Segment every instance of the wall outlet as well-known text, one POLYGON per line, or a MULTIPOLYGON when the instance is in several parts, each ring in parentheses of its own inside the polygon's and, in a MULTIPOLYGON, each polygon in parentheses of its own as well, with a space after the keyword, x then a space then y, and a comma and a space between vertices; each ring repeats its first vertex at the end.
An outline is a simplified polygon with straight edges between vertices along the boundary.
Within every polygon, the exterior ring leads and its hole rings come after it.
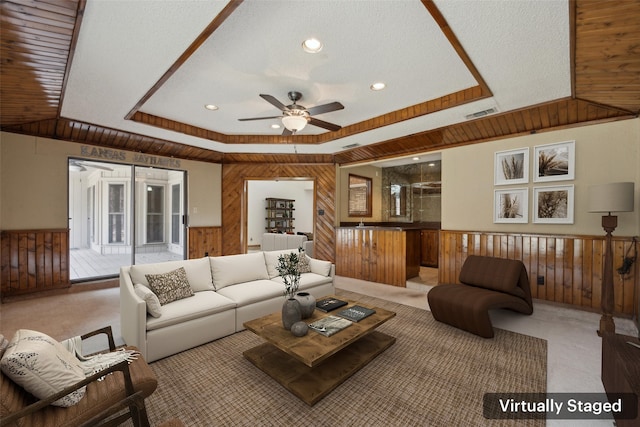
POLYGON ((538 275, 537 278, 537 285, 544 285, 545 283, 545 277, 541 275, 538 275))

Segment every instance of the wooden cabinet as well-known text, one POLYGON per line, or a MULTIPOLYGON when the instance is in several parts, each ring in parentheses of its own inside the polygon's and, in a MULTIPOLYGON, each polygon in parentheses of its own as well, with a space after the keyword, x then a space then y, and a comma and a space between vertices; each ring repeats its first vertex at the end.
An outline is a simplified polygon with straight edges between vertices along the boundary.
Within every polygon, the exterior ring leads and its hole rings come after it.
POLYGON ((383 227, 338 227, 336 231, 336 271, 337 275, 402 287, 406 287, 407 279, 419 275, 419 265, 420 257, 419 248, 420 234, 418 229, 403 230, 399 228, 383 227))
POLYGON ((293 232, 294 227, 293 223, 294 219, 294 204, 295 200, 290 199, 272 198, 266 198, 266 225, 265 230, 268 232, 289 233, 293 232))
MULTIPOLYGON (((602 368, 601 377, 605 390, 608 394, 615 393, 629 393, 637 399, 637 404, 640 408, 640 349, 627 343, 630 342, 640 345, 640 341, 638 338, 605 332, 602 338, 602 368)), ((636 414, 636 419, 623 419, 616 417, 616 425, 619 427, 629 426, 627 427, 637 426, 640 419, 640 415, 636 414)), ((612 394, 608 398, 612 400, 612 394)), ((629 408, 633 405, 629 404, 629 408)))
POLYGON ((420 256, 421 260, 421 266, 438 268, 439 242, 439 230, 422 229, 420 234, 421 246, 420 256))

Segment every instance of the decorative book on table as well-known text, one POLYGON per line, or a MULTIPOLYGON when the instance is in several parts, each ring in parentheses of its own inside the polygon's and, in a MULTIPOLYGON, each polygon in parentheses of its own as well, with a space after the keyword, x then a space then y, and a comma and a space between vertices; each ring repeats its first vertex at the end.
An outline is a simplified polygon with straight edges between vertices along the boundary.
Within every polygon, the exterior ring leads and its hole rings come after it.
POLYGON ((316 302, 316 308, 321 311, 325 312, 329 312, 340 307, 347 305, 347 302, 345 301, 334 298, 324 298, 316 302))
POLYGON ((347 319, 353 322, 358 322, 376 312, 375 310, 364 307, 357 305, 347 308, 336 313, 337 315, 347 319))
POLYGON ((353 322, 341 317, 331 315, 326 317, 309 324, 309 328, 325 336, 329 337, 353 324, 353 322))

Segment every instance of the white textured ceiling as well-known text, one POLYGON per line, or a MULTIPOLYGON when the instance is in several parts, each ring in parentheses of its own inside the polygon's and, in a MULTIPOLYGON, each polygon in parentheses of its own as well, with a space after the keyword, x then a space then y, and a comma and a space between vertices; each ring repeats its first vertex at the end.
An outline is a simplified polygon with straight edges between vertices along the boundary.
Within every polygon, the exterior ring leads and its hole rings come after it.
MULTIPOLYGON (((346 126, 477 85, 473 77, 424 6, 417 0, 320 1, 313 0, 245 0, 197 51, 141 106, 139 111, 225 134, 279 135, 282 131, 269 128, 277 119, 239 123, 238 118, 279 115, 279 110, 258 96, 268 93, 288 105, 287 92, 295 89, 304 95, 299 103, 308 107, 335 101, 343 103, 345 109, 316 116, 322 120, 346 126), (300 46, 307 37, 317 37, 325 46, 319 54, 307 54, 300 46), (381 79, 388 87, 379 93, 369 90, 370 84, 381 79), (208 102, 220 107, 214 113, 203 108, 208 102)), ((291 153, 291 146, 282 144, 229 144, 198 138, 126 120, 127 115, 226 5, 227 1, 121 0, 88 1, 64 97, 61 116, 223 152, 291 153)), ((494 96, 486 99, 318 145, 299 145, 297 153, 335 153, 350 144, 366 145, 463 121, 467 114, 493 107, 502 112, 570 96, 568 0, 439 0, 436 5, 494 96)), ((308 125, 300 134, 324 133, 324 129, 308 125)))

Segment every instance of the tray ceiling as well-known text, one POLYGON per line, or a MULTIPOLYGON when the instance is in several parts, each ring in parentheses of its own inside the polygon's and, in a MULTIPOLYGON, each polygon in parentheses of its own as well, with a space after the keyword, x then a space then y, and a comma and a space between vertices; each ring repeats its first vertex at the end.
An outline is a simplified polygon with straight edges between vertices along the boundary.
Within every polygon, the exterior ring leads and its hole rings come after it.
MULTIPOLYGON (((568 102, 581 108, 580 101, 566 101, 576 93, 603 97, 601 88, 583 74, 601 63, 603 58, 586 54, 592 36, 581 39, 587 44, 580 50, 580 29, 594 31, 586 14, 595 13, 589 1, 578 1, 575 12, 567 1, 428 1, 410 0, 357 2, 273 0, 217 1, 69 1, 33 2, 19 0, 2 3, 2 130, 36 134, 50 128, 55 137, 80 140, 102 128, 113 144, 140 145, 151 152, 217 161, 227 156, 304 155, 311 161, 335 158, 347 162, 403 154, 402 142, 410 142, 409 152, 420 151, 419 135, 424 135, 426 152, 435 134, 469 125, 468 115, 493 108, 495 118, 554 102, 568 102), (338 101, 346 108, 316 116, 343 128, 335 132, 308 125, 298 135, 282 137, 282 129, 271 129, 280 119, 239 122, 238 118, 280 115, 279 110, 258 96, 267 93, 288 105, 287 92, 294 90, 304 94, 299 103, 307 107, 338 101), (300 44, 311 36, 323 41, 323 49, 317 54, 306 53, 300 44), (378 92, 370 90, 371 83, 383 81, 388 87, 378 92), (218 111, 205 110, 204 104, 216 104, 218 111), (22 94, 8 84, 21 82, 22 94), (577 31, 574 57, 572 31, 577 31), (583 68, 571 69, 574 59, 583 68), (573 82, 581 82, 578 90, 572 91, 573 82)), ((621 19, 628 30, 638 32, 638 3, 616 2, 627 7, 596 17, 614 23, 621 19)), ((603 104, 612 106, 591 119, 629 117, 638 111, 638 102, 618 102, 609 96, 603 104)), ((505 132, 478 131, 479 141, 505 132)), ((623 66, 617 69, 634 75, 634 66, 623 66)), ((533 130, 526 126, 511 133, 533 130)), ((604 40, 611 35, 595 33, 604 40)))

